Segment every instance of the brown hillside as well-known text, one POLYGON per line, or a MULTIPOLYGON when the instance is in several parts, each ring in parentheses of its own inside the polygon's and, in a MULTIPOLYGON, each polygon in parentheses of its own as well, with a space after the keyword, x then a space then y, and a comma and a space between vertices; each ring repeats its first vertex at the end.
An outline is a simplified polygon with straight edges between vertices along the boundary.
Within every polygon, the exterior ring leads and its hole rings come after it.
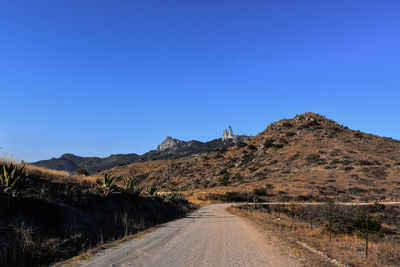
POLYGON ((169 187, 174 190, 229 191, 246 191, 258 188, 266 188, 269 195, 282 199, 318 199, 328 197, 344 200, 360 199, 364 200, 395 199, 400 197, 400 141, 352 130, 322 116, 314 113, 307 113, 297 116, 292 119, 284 119, 268 125, 265 130, 253 138, 244 142, 224 150, 192 156, 178 160, 145 162, 116 167, 102 172, 118 177, 135 177, 139 183, 151 183, 165 188, 167 170, 169 165, 170 180, 169 187))

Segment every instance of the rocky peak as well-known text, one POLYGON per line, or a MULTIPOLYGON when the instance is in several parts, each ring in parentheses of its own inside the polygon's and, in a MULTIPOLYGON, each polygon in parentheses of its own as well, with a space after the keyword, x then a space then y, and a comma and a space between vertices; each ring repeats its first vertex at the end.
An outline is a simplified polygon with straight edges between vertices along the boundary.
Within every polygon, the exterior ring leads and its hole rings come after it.
POLYGON ((157 147, 157 150, 161 151, 167 149, 174 147, 184 142, 178 139, 172 138, 171 136, 167 136, 165 140, 157 147))
POLYGON ((230 125, 228 129, 229 130, 225 129, 223 133, 222 140, 223 142, 232 141, 234 142, 232 143, 237 143, 244 140, 248 139, 249 137, 245 135, 237 135, 233 134, 233 131, 230 125))
POLYGON ((230 130, 225 129, 223 133, 222 140, 225 141, 229 139, 234 139, 235 134, 234 136, 233 131, 230 125, 228 129, 230 130))

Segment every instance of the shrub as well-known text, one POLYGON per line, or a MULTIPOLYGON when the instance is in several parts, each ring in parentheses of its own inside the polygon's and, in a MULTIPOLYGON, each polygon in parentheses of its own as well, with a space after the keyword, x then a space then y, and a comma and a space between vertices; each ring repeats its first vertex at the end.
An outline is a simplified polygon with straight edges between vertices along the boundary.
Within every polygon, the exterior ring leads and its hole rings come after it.
POLYGON ((306 161, 311 163, 316 162, 317 162, 321 159, 320 158, 319 154, 311 154, 307 156, 306 157, 306 161))
POLYGON ((297 198, 298 201, 309 201, 313 199, 313 196, 310 194, 306 195, 298 195, 297 198))
POLYGON ((246 145, 246 143, 244 142, 239 142, 238 144, 237 142, 237 147, 240 148, 247 146, 246 145))
POLYGON ((257 188, 253 189, 253 194, 256 196, 266 196, 267 194, 266 189, 262 188, 257 188))
POLYGON ((281 137, 282 138, 279 138, 277 142, 280 144, 285 145, 289 144, 289 143, 285 138, 281 137))
POLYGON ((357 131, 358 132, 354 133, 354 136, 361 139, 363 138, 363 134, 361 132, 357 131))
POLYGON ((75 173, 79 175, 88 176, 89 174, 89 173, 86 169, 82 168, 79 168, 75 170, 75 173))
POLYGON ((223 194, 214 194, 212 193, 207 195, 206 199, 212 200, 216 200, 226 202, 247 202, 251 201, 258 202, 262 200, 250 192, 244 192, 230 191, 223 194))
POLYGON ((228 176, 224 176, 220 178, 219 179, 219 184, 223 186, 227 186, 230 182, 230 180, 228 176))
POLYGON ((294 136, 298 134, 295 132, 287 132, 286 135, 288 137, 294 136))
POLYGON ((290 128, 294 126, 289 122, 285 122, 281 125, 286 128, 290 128))
POLYGON ((249 147, 248 148, 251 150, 257 150, 257 147, 251 144, 247 146, 249 147))
POLYGON ((271 138, 267 138, 264 142, 264 146, 265 148, 269 148, 274 146, 275 139, 271 138))
POLYGON ((273 184, 267 183, 266 186, 267 189, 273 189, 275 186, 273 184))
POLYGON ((273 146, 278 149, 285 147, 284 146, 284 144, 278 143, 273 146))
POLYGON ((367 160, 359 160, 358 163, 359 165, 364 166, 373 165, 373 163, 367 160))

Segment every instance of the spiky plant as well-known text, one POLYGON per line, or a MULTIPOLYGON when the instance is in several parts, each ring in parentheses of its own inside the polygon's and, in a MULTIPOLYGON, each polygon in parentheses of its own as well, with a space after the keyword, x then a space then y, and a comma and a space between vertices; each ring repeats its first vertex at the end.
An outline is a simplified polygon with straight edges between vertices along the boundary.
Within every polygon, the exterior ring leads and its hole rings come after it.
POLYGON ((171 202, 183 200, 185 199, 184 195, 181 193, 169 192, 171 193, 165 193, 160 195, 161 199, 168 202, 171 202))
POLYGON ((159 190, 157 188, 151 185, 146 185, 144 188, 145 192, 149 195, 151 196, 156 194, 155 193, 159 190))
POLYGON ((134 180, 133 179, 129 177, 126 177, 123 179, 124 181, 125 190, 128 190, 132 188, 134 184, 134 180))
POLYGON ((23 187, 27 185, 27 178, 28 178, 27 174, 25 170, 25 165, 21 168, 20 168, 12 163, 8 165, 6 164, 2 164, 0 168, 0 187, 3 188, 3 192, 10 194, 14 197, 16 197, 20 195, 20 191, 23 187))
POLYGON ((102 187, 104 194, 108 195, 109 193, 113 191, 113 183, 115 178, 110 176, 106 174, 106 175, 103 176, 103 182, 102 187))
POLYGON ((135 180, 131 178, 125 177, 127 178, 124 178, 125 191, 135 196, 137 196, 142 192, 143 188, 143 186, 137 185, 135 185, 135 180))

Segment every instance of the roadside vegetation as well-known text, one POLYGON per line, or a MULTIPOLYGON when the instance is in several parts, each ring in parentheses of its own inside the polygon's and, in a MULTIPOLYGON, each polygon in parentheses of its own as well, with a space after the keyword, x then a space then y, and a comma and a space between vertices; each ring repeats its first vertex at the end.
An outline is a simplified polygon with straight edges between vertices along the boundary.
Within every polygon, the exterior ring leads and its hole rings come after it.
POLYGON ((379 204, 364 206, 353 205, 349 206, 337 205, 332 202, 327 204, 317 205, 303 205, 247 204, 230 208, 230 212, 246 217, 287 240, 297 242, 305 247, 315 249, 321 252, 329 258, 337 261, 339 265, 350 266, 366 266, 370 267, 387 266, 400 266, 400 206, 387 206, 379 204))
POLYGON ((144 230, 161 223, 184 216, 188 212, 194 209, 194 205, 189 203, 181 194, 175 193, 156 194, 157 188, 149 185, 144 187, 129 178, 124 179, 105 176, 100 179, 92 176, 76 175, 20 164, 14 164, 7 162, 0 162, 0 206, 2 210, 0 214, 0 266, 42 266, 66 259, 103 244, 144 230))

